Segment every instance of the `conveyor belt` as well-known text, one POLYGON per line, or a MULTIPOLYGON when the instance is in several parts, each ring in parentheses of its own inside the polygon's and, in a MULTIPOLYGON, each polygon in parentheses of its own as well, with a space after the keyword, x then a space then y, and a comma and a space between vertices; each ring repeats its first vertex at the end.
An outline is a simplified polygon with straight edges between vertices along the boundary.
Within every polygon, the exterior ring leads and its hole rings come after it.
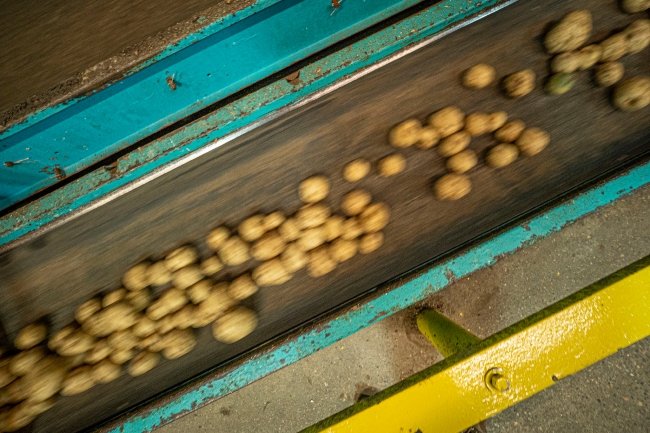
MULTIPOLYGON (((394 212, 386 231, 386 246, 369 256, 356 257, 323 278, 311 279, 303 271, 281 287, 263 289, 251 302, 260 315, 260 327, 249 337, 229 347, 214 341, 206 327, 202 330, 196 350, 179 360, 166 362, 140 378, 125 377, 75 397, 65 398, 36 421, 34 432, 69 432, 87 428, 233 357, 467 241, 486 232, 648 150, 650 137, 650 111, 616 113, 609 102, 609 91, 593 87, 588 73, 581 73, 577 87, 563 97, 548 97, 540 89, 518 101, 506 100, 495 88, 471 92, 460 87, 457 76, 470 65, 483 61, 493 64, 501 75, 529 67, 544 77, 549 57, 541 50, 539 37, 548 23, 574 8, 591 7, 595 22, 594 41, 603 38, 609 31, 633 20, 617 11, 614 2, 599 6, 586 0, 568 2, 558 1, 521 1, 284 116, 109 203, 8 252, 0 259, 0 315, 10 335, 41 314, 50 314, 56 328, 68 322, 75 307, 96 292, 116 287, 121 273, 131 264, 150 254, 160 254, 184 242, 201 240, 211 227, 223 222, 232 226, 257 210, 294 212, 300 205, 295 190, 299 181, 313 173, 326 173, 334 182, 330 203, 335 207, 350 188, 341 178, 342 165, 359 156, 375 160, 393 151, 386 143, 386 133, 394 123, 413 116, 424 119, 427 114, 452 103, 468 111, 506 110, 514 117, 549 131, 553 139, 551 146, 537 157, 523 159, 498 172, 482 165, 471 173, 474 191, 460 202, 443 203, 435 200, 430 192, 431 181, 444 173, 443 160, 433 151, 407 149, 408 171, 394 178, 382 179, 372 176, 361 182, 377 199, 388 203, 394 212)), ((647 51, 623 60, 629 75, 650 73, 647 51)), ((471 147, 482 153, 492 142, 487 136, 473 141, 471 147)))

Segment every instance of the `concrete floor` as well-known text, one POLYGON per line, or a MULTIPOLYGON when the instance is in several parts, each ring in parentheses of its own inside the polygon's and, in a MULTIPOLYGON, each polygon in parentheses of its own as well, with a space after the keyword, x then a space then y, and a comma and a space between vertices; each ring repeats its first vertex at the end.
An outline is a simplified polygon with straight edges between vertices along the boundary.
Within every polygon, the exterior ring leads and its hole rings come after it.
MULTIPOLYGON (((388 318, 324 350, 198 410, 160 429, 164 433, 187 432, 296 432, 352 404, 363 390, 383 389, 440 360, 441 356, 415 329, 413 308, 388 318)), ((650 188, 646 187, 520 252, 502 259, 495 265, 458 282, 423 303, 435 307, 482 338, 490 335, 643 257, 650 253, 650 188)), ((485 430, 490 433, 535 431, 561 433, 588 432, 650 432, 650 337, 625 349, 486 421, 485 430)))

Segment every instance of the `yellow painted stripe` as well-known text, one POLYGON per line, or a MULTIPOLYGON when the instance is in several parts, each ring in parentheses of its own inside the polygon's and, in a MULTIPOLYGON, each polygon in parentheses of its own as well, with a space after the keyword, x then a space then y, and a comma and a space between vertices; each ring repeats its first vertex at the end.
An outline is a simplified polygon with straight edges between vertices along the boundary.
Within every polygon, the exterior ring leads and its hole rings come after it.
POLYGON ((356 404, 367 407, 361 410, 353 407, 307 430, 312 432, 351 433, 411 432, 434 433, 453 433, 461 431, 554 384, 553 377, 561 379, 582 369, 649 335, 650 331, 650 269, 647 258, 642 261, 645 268, 636 268, 628 276, 615 275, 582 291, 522 322, 484 341, 474 353, 449 358, 439 366, 435 365, 421 373, 416 381, 408 380, 381 393, 370 401, 356 404), (509 380, 510 388, 504 392, 489 389, 484 379, 492 368, 501 369, 500 374, 509 380))

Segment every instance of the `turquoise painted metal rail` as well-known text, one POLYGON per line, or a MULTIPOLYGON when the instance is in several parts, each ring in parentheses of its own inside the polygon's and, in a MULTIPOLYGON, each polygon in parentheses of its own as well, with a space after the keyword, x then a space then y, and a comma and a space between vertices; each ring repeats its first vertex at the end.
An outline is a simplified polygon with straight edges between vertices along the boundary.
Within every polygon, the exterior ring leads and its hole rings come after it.
POLYGON ((34 115, 24 123, 13 127, 0 135, 0 198, 1 210, 58 181, 65 176, 76 173, 155 132, 268 76, 312 54, 415 4, 418 0, 345 1, 336 9, 326 0, 283 0, 278 2, 266 2, 267 7, 256 13, 251 9, 247 18, 234 22, 211 34, 202 33, 188 36, 182 44, 185 48, 163 58, 159 56, 139 67, 125 78, 85 98, 77 99, 34 115))
MULTIPOLYGON (((298 335, 283 342, 280 346, 255 355, 226 371, 218 371, 198 386, 176 392, 172 399, 159 405, 154 404, 100 430, 112 433, 141 433, 150 431, 269 374, 298 361, 359 331, 423 300, 446 287, 456 279, 463 278, 476 271, 493 265, 503 256, 511 254, 559 231, 578 220, 650 183, 650 162, 634 168, 620 176, 565 201, 556 207, 479 244, 456 256, 443 261, 402 284, 358 305, 336 318, 320 323, 298 335)), ((389 282, 388 287, 395 285, 389 282)))
MULTIPOLYGON (((293 84, 281 79, 217 110, 213 113, 160 139, 154 141, 120 158, 113 167, 103 167, 85 175, 63 187, 2 217, 0 221, 0 250, 6 249, 16 242, 92 209, 113 198, 225 143, 251 128, 303 103, 319 93, 332 90, 386 62, 391 61, 428 42, 514 2, 516 0, 489 0, 482 2, 473 2, 466 0, 445 0, 307 66, 300 70, 299 82, 293 84)), ((172 96, 181 89, 171 90, 164 79, 175 70, 162 68, 158 75, 149 77, 145 82, 166 96, 172 96)), ((0 185, 11 177, 7 173, 8 168, 0 166, 0 185)), ((152 106, 162 98, 158 95, 147 101, 147 106, 152 106)), ((10 136, 6 140, 29 133, 29 128, 10 136)), ((69 108, 80 112, 81 104, 88 103, 89 99, 69 108)), ((197 51, 197 58, 208 55, 210 50, 197 51)), ((65 115, 64 110, 44 120, 51 122, 54 117, 65 115)), ((182 88, 184 79, 181 73, 175 77, 182 88)), ((30 164, 21 164, 10 168, 24 170, 30 164)), ((346 10, 342 9, 331 16, 335 17, 346 10)), ((43 172, 34 181, 42 181, 43 172)), ((25 171, 27 178, 35 173, 25 171)), ((196 43, 189 48, 196 52, 196 43)), ((54 182, 51 175, 45 181, 54 182)), ((161 68, 162 63, 151 66, 161 68)), ((13 156, 19 159, 23 153, 13 156)))

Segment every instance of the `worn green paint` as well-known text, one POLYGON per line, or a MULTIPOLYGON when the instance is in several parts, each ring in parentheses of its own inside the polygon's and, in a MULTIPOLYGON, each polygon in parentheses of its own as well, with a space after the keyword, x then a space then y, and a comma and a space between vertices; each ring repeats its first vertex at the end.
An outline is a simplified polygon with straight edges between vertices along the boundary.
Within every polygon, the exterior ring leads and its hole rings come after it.
POLYGON ((113 169, 102 168, 77 180, 45 197, 6 215, 0 219, 0 250, 28 234, 56 223, 61 219, 84 210, 88 210, 117 191, 145 178, 160 173, 172 164, 189 157, 194 157, 225 142, 228 136, 269 118, 282 110, 289 109, 318 92, 344 82, 352 75, 361 73, 365 69, 410 46, 429 38, 440 35, 474 16, 491 12, 512 2, 492 0, 481 3, 473 3, 463 0, 446 0, 434 6, 303 68, 300 72, 300 84, 292 85, 283 79, 266 86, 167 136, 155 141, 120 158, 113 169))

